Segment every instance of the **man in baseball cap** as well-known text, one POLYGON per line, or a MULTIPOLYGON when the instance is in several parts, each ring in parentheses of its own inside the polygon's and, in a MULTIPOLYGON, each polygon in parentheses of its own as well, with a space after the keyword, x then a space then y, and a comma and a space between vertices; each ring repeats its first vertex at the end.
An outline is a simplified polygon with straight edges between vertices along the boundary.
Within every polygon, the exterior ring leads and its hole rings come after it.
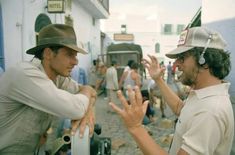
POLYGON ((47 131, 55 118, 73 119, 75 126, 72 126, 72 133, 77 129, 80 120, 81 134, 84 130, 87 123, 90 127, 90 134, 92 134, 94 125, 92 107, 94 104, 96 97, 96 93, 94 89, 89 86, 83 86, 79 85, 69 77, 71 70, 77 63, 77 53, 87 53, 80 44, 77 44, 76 36, 73 27, 62 24, 51 24, 41 29, 38 36, 38 44, 33 48, 26 51, 26 53, 34 55, 34 59, 30 62, 23 62, 18 64, 14 67, 8 69, 3 75, 0 80, 0 133, 1 137, 0 146, 0 154, 17 154, 32 155, 42 144, 43 139, 47 136, 47 131))
POLYGON ((167 57, 172 58, 176 58, 177 55, 184 52, 188 51, 194 48, 195 47, 202 47, 206 49, 207 48, 211 48, 225 50, 226 45, 225 41, 219 33, 208 29, 203 27, 195 27, 193 28, 184 30, 180 35, 178 43, 177 48, 166 54, 167 57))
MULTIPOLYGON (((187 99, 183 101, 175 94, 165 82, 162 77, 165 68, 161 68, 156 57, 149 55, 149 59, 144 59, 143 64, 147 69, 152 79, 154 80, 166 102, 176 115, 178 119, 172 144, 170 149, 169 154, 174 155, 197 155, 201 154, 206 155, 210 155, 214 154, 219 155, 226 155, 230 154, 234 132, 234 122, 233 111, 228 92, 230 83, 224 81, 224 79, 229 73, 231 69, 230 55, 225 48, 225 42, 219 33, 203 27, 194 27, 186 30, 180 35, 180 39, 177 48, 166 54, 167 57, 176 59, 175 63, 181 73, 179 75, 179 80, 185 85, 191 87, 187 99)), ((111 104, 112 108, 119 114, 124 121, 128 130, 134 138, 144 154, 167 154, 163 148, 162 148, 152 139, 141 125, 145 113, 144 112, 147 107, 147 101, 143 105, 139 87, 135 89, 133 94, 133 90, 128 90, 131 98, 129 106, 120 91, 118 95, 124 107, 121 109, 114 104, 111 104)))

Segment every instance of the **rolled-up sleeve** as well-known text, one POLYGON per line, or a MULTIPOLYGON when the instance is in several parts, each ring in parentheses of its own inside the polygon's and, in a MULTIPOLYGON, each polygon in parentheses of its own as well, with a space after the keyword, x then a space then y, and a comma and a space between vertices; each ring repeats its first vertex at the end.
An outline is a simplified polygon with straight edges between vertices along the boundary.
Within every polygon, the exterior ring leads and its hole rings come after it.
POLYGON ((87 110, 89 103, 89 99, 84 95, 80 94, 72 93, 68 91, 57 88, 55 84, 46 76, 46 74, 35 68, 31 67, 20 69, 15 69, 13 78, 10 89, 8 91, 10 98, 16 101, 27 105, 31 107, 51 114, 60 117, 74 119, 78 119, 82 118, 87 110))

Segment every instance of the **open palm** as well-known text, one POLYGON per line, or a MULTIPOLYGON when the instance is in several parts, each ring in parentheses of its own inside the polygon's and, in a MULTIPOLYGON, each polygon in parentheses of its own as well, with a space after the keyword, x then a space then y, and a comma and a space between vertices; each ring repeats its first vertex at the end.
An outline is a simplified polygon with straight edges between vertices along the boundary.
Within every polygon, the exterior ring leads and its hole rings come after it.
POLYGON ((165 69, 165 67, 161 67, 158 62, 157 58, 154 56, 149 55, 147 56, 151 59, 150 60, 144 59, 143 58, 142 63, 148 71, 150 76, 151 76, 152 80, 153 78, 154 80, 159 78, 163 76, 165 69))

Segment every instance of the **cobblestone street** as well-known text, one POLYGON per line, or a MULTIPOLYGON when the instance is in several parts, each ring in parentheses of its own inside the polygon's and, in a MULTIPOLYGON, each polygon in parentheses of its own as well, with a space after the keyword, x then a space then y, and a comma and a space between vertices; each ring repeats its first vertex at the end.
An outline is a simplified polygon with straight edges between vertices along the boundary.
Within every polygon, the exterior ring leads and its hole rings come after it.
MULTIPOLYGON (((96 122, 100 124, 102 127, 102 132, 100 136, 105 137, 111 137, 112 143, 112 155, 142 155, 141 151, 138 148, 135 142, 127 131, 118 115, 112 111, 112 110, 108 105, 108 100, 105 100, 103 96, 102 95, 98 97, 98 99, 96 103, 96 122)), ((155 121, 150 124, 146 126, 145 126, 151 135, 155 140, 155 141, 163 147, 168 151, 172 136, 173 130, 173 123, 174 118, 172 114, 169 110, 170 109, 166 109, 166 115, 167 117, 163 119, 159 116, 161 116, 159 108, 156 107, 155 110, 156 114, 155 115, 155 121)), ((119 105, 120 105, 119 101, 115 102, 119 105)))

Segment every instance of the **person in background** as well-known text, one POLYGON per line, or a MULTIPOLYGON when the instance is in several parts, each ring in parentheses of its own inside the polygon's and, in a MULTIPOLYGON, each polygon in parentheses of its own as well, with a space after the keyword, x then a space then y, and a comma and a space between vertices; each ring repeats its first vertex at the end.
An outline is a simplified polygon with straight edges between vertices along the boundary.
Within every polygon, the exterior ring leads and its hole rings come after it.
POLYGON ((72 69, 71 76, 71 78, 80 84, 85 85, 87 85, 88 84, 87 79, 87 75, 85 69, 82 68, 77 65, 72 69))
POLYGON ((156 102, 159 101, 160 103, 160 105, 161 117, 164 118, 166 117, 164 110, 166 107, 166 106, 163 96, 161 94, 160 90, 156 84, 154 80, 151 80, 149 83, 148 89, 149 95, 149 104, 153 105, 158 103, 156 102))
MULTIPOLYGON (((142 122, 144 126, 145 125, 146 125, 154 121, 154 119, 155 111, 152 103, 150 102, 147 107, 145 115, 142 122)), ((148 90, 141 90, 141 94, 143 98, 143 103, 148 100, 149 100, 149 96, 150 98, 148 90)))
POLYGON ((118 65, 117 61, 114 60, 111 62, 111 66, 107 69, 106 74, 106 88, 108 96, 108 101, 111 102, 115 101, 114 99, 116 95, 116 91, 118 90, 118 84, 117 69, 116 69, 118 65))
POLYGON ((0 65, 0 78, 4 72, 4 71, 0 65))
POLYGON ((139 65, 135 62, 134 61, 131 65, 131 70, 127 71, 124 75, 124 83, 123 85, 124 89, 124 93, 126 93, 126 97, 128 97, 127 88, 129 87, 133 89, 136 86, 138 86, 140 89, 142 85, 141 78, 141 77, 138 72, 139 65))
POLYGON ((95 90, 97 91, 97 95, 99 96, 103 94, 104 94, 104 99, 107 100, 108 98, 107 99, 106 83, 105 77, 107 69, 107 66, 101 61, 97 61, 99 62, 98 64, 98 68, 96 74, 96 79, 95 90))
POLYGON ((90 129, 90 135, 93 135, 94 123, 94 115, 92 109, 96 99, 96 93, 94 89, 89 86, 82 86, 80 85, 69 77, 73 67, 78 64, 77 53, 87 54, 87 52, 81 47, 83 46, 77 44, 76 36, 73 27, 62 24, 50 24, 41 29, 39 33, 37 46, 26 51, 27 54, 35 55, 31 62, 22 62, 13 67, 8 69, 0 80, 0 138, 0 154, 9 154, 30 155, 37 154, 42 146, 46 143, 47 136, 52 133, 48 131, 55 120, 68 118, 72 120, 72 125, 71 134, 75 133, 78 127, 80 127, 81 136, 84 132, 86 125, 89 125, 90 129))
POLYGON ((122 86, 124 79, 125 81, 125 76, 127 73, 127 72, 131 70, 131 66, 133 62, 134 64, 134 60, 128 60, 127 66, 125 67, 119 81, 119 89, 122 89, 123 86, 122 86))
MULTIPOLYGON (((203 27, 193 27, 182 32, 176 49, 166 54, 166 56, 172 59, 176 59, 176 65, 181 73, 179 76, 179 80, 184 84, 191 87, 191 90, 186 100, 182 100, 167 85, 162 78, 164 68, 160 68, 157 58, 149 55, 149 60, 144 58, 143 63, 152 78, 158 86, 167 103, 172 110, 178 117, 176 128, 172 144, 170 149, 169 154, 174 155, 229 155, 231 150, 234 133, 234 122, 233 111, 228 92, 230 83, 223 80, 229 74, 231 67, 230 55, 226 49, 226 43, 219 33, 203 27)), ((118 95, 124 107, 122 110, 114 104, 110 103, 112 107, 122 118, 128 130, 144 154, 149 155, 164 155, 168 154, 164 149, 159 146, 141 125, 148 102, 142 103, 142 97, 139 89, 137 86, 135 90, 129 89, 129 105, 120 91, 118 95)))
POLYGON ((167 66, 167 84, 172 84, 173 83, 173 79, 172 68, 171 62, 170 60, 167 66))
POLYGON ((160 65, 163 69, 165 66, 164 61, 161 61, 160 65))
POLYGON ((176 80, 176 74, 177 68, 174 60, 172 67, 172 73, 173 81, 176 80))
POLYGON ((93 87, 94 89, 96 85, 97 73, 97 60, 94 59, 92 62, 92 65, 89 71, 88 72, 89 77, 88 75, 88 81, 89 85, 93 87))

